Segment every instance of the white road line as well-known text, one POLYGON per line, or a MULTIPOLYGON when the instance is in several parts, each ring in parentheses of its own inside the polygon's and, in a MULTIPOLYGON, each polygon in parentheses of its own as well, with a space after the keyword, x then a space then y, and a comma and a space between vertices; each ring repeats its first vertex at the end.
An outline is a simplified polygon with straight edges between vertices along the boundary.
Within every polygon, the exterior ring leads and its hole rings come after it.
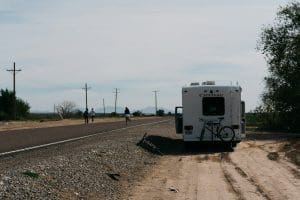
POLYGON ((73 138, 50 143, 40 145, 29 147, 24 148, 11 151, 0 153, 0 157, 6 155, 8 155, 21 152, 37 149, 54 145, 65 143, 69 142, 83 139, 99 135, 103 134, 117 131, 122 130, 124 130, 141 126, 157 124, 169 121, 171 121, 170 119, 168 120, 166 120, 155 122, 141 124, 127 127, 116 129, 111 130, 107 131, 100 132, 89 135, 73 138))

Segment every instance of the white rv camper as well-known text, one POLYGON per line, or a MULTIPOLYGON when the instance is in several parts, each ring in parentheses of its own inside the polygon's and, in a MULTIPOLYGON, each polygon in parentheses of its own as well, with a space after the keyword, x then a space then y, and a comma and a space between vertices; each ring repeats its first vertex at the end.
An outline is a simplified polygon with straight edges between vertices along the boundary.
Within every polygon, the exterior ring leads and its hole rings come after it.
POLYGON ((245 110, 245 104, 241 100, 241 94, 242 90, 240 86, 235 86, 215 85, 215 81, 207 81, 199 85, 199 83, 192 83, 190 86, 182 88, 182 107, 175 107, 175 113, 176 131, 178 134, 182 134, 184 142, 215 142, 227 144, 233 147, 245 137, 245 120, 244 116, 245 110), (183 112, 179 112, 181 108, 183 112))

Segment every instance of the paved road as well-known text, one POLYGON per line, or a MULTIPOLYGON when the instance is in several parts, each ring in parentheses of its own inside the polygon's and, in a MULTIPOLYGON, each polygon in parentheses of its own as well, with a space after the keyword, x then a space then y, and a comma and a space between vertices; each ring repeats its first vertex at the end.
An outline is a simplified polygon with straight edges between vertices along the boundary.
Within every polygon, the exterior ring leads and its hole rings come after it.
MULTIPOLYGON (((86 124, 79 125, 65 126, 45 128, 28 129, 20 130, 6 131, 0 132, 0 153, 16 150, 29 147, 51 143, 69 139, 79 137, 85 136, 93 134, 122 128, 126 127, 124 122, 122 121, 120 122, 115 122, 97 123, 85 125, 86 124)), ((128 127, 146 123, 156 122, 159 121, 166 120, 166 118, 145 118, 147 119, 135 120, 129 123, 128 127)))

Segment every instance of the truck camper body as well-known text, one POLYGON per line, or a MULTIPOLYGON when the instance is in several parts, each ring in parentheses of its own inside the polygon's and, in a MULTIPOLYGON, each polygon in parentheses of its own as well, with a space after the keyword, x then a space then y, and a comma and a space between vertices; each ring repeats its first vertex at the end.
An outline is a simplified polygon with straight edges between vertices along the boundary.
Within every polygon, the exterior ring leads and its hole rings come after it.
POLYGON ((240 86, 224 85, 215 85, 214 81, 208 81, 201 84, 193 83, 189 86, 182 88, 182 106, 175 108, 176 133, 181 134, 185 142, 226 142, 234 146, 245 137, 245 120, 244 116, 245 110, 245 104, 241 100, 241 94, 242 90, 240 86), (227 138, 218 136, 218 131, 223 127, 227 127, 227 129, 234 132, 234 137, 228 140, 227 138), (182 109, 181 113, 178 111, 182 109))

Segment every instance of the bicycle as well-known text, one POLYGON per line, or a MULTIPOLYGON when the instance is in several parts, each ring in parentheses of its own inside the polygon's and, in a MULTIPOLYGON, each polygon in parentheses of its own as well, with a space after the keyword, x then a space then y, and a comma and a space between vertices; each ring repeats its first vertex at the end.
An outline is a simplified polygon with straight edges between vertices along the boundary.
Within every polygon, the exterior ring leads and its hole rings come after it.
POLYGON ((229 126, 221 126, 221 122, 224 118, 222 117, 217 119, 220 121, 216 122, 212 120, 210 120, 206 121, 202 119, 199 120, 204 122, 204 124, 202 130, 201 129, 200 141, 202 141, 205 133, 205 130, 208 130, 211 134, 212 138, 212 142, 214 140, 214 136, 218 138, 223 142, 230 142, 234 139, 235 135, 235 131, 229 126), (216 131, 216 132, 214 131, 215 129, 216 131))

